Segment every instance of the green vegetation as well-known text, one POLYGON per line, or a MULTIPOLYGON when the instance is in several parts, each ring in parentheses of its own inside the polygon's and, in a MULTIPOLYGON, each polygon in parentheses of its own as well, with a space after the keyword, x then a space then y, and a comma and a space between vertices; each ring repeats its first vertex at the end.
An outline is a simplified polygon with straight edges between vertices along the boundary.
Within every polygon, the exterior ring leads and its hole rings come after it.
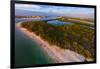
POLYGON ((93 22, 94 23, 95 22, 94 19, 90 18, 78 18, 70 17, 64 16, 66 17, 62 16, 61 18, 65 20, 66 19, 70 18, 71 19, 80 20, 89 22, 93 22))
POLYGON ((94 37, 95 32, 94 29, 92 29, 83 25, 78 24, 66 25, 61 25, 57 26, 50 24, 46 23, 48 22, 40 21, 27 21, 29 22, 24 22, 20 25, 23 27, 28 29, 29 31, 34 32, 43 39, 47 41, 52 45, 56 45, 64 49, 69 49, 78 53, 81 54, 87 58, 91 58, 92 60, 94 57, 94 53, 95 55, 94 51, 95 47, 94 49, 94 41, 95 35, 94 37))
POLYGON ((95 22, 94 19, 90 18, 92 19, 88 18, 74 18, 70 17, 72 18, 70 19, 81 20, 89 22, 95 22))
POLYGON ((94 21, 93 19, 87 19, 75 18, 63 17, 62 17, 57 20, 65 22, 71 22, 77 24, 79 24, 87 26, 94 27, 94 24, 91 24, 95 22, 94 21), (76 20, 80 20, 81 21, 76 21, 76 20), (87 22, 84 22, 85 21, 87 22))

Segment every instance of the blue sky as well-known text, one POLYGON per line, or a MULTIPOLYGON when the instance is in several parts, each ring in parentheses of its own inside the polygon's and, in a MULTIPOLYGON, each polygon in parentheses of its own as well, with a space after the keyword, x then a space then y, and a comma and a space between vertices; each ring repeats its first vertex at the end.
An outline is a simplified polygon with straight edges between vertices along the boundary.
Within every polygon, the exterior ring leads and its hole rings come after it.
POLYGON ((18 10, 32 11, 39 12, 50 13, 59 14, 68 15, 66 14, 71 15, 94 15, 94 8, 87 8, 77 7, 73 7, 61 6, 57 6, 43 5, 35 5, 31 4, 33 5, 27 4, 15 4, 15 8, 16 10, 20 9, 18 10))

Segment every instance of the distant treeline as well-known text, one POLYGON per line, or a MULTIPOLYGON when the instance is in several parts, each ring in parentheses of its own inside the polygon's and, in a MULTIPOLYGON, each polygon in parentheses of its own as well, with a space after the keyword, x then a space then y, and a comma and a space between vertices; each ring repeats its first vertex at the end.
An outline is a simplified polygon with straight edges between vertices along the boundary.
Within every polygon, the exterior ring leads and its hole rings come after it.
POLYGON ((69 18, 77 20, 81 20, 89 22, 94 22, 96 21, 92 18, 78 18, 72 17, 62 16, 61 18, 66 20, 67 19, 69 18))
POLYGON ((15 18, 46 18, 48 16, 15 16, 15 18))
POLYGON ((43 39, 47 41, 52 45, 56 45, 60 47, 61 48, 65 49, 69 49, 78 53, 86 57, 87 58, 94 59, 95 49, 94 41, 95 37, 95 31, 92 29, 83 25, 76 24, 68 25, 61 25, 57 26, 50 24, 46 23, 48 22, 40 21, 30 21, 28 22, 24 22, 20 25, 23 27, 27 29, 32 32, 34 32, 43 39))
POLYGON ((83 25, 87 26, 94 27, 94 23, 95 23, 94 19, 91 19, 87 18, 89 19, 78 18, 66 17, 62 17, 57 20, 59 20, 65 22, 70 22, 83 25), (80 21, 75 21, 75 20, 79 20, 80 21), (84 21, 85 21, 85 22, 84 23, 84 21), (93 24, 92 25, 92 23, 93 23, 93 24))

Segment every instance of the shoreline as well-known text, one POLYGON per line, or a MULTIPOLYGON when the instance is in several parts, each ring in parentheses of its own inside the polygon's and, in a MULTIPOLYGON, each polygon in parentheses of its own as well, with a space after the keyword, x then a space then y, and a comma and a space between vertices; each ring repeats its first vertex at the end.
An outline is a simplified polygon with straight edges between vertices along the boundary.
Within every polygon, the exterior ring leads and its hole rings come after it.
POLYGON ((68 49, 60 49, 62 48, 55 46, 57 45, 51 45, 46 41, 44 41, 41 37, 36 35, 34 32, 30 32, 26 29, 21 27, 20 24, 23 22, 20 22, 15 25, 25 34, 30 38, 34 40, 35 40, 36 43, 40 45, 43 50, 49 55, 47 56, 51 56, 49 57, 53 59, 55 63, 61 63, 68 62, 66 63, 73 62, 84 62, 85 61, 85 57, 75 52, 68 49))

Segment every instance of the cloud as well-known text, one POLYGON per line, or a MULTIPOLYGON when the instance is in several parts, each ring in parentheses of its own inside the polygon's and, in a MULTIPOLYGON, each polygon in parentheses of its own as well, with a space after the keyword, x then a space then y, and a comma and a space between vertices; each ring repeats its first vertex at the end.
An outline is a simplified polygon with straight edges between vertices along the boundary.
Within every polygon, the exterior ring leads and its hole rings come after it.
POLYGON ((51 11, 54 13, 59 14, 83 14, 94 13, 94 9, 92 8, 86 8, 74 7, 59 7, 61 8, 57 8, 51 11))
POLYGON ((90 8, 76 7, 62 6, 55 6, 45 5, 41 5, 27 4, 15 4, 15 9, 18 9, 28 11, 32 11, 41 12, 53 14, 66 15, 76 15, 74 16, 83 15, 94 15, 94 8, 90 8))
POLYGON ((30 11, 32 11, 37 10, 41 8, 39 5, 35 5, 23 4, 15 4, 15 9, 25 10, 30 11))

